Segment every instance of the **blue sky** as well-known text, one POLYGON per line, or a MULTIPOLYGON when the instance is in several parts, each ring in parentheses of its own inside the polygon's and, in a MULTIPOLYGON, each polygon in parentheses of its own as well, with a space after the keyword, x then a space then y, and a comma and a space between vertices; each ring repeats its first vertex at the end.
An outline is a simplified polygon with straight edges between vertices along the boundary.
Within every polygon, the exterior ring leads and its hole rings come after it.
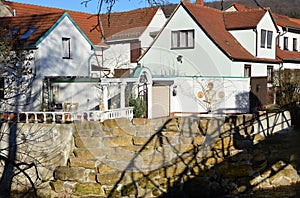
MULTIPOLYGON (((13 1, 23 3, 39 5, 65 9, 79 11, 91 13, 97 13, 97 8, 98 8, 97 4, 98 0, 91 0, 86 7, 82 4, 80 3, 84 0, 10 0, 13 1)), ((145 0, 117 0, 116 4, 113 10, 114 11, 123 11, 135 9, 143 7, 146 7, 147 5, 145 0)), ((177 4, 180 0, 168 0, 169 3, 173 3, 177 4)), ((205 0, 205 2, 212 1, 210 0, 205 0)), ((191 0, 192 3, 195 0, 191 0)))

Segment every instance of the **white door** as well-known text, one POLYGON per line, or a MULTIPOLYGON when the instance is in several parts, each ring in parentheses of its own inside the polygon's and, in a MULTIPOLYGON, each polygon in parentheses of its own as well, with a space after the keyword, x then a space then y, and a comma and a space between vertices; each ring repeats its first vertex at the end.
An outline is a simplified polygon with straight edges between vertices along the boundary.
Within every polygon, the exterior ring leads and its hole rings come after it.
POLYGON ((169 100, 170 96, 169 86, 153 86, 152 89, 152 117, 155 118, 169 116, 170 108, 170 103, 169 105, 170 98, 169 100))

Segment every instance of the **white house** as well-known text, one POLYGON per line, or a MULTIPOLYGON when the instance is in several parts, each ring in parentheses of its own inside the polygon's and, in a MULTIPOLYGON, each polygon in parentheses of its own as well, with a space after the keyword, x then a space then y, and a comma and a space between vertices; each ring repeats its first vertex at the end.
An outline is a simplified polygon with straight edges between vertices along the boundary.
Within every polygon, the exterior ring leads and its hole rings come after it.
MULTIPOLYGON (((52 109, 53 104, 58 103, 53 107, 61 108, 63 103, 77 103, 79 110, 91 110, 99 107, 99 103, 103 103, 106 110, 110 108, 119 107, 124 107, 123 102, 118 95, 122 95, 119 88, 124 86, 123 80, 119 82, 104 82, 102 78, 111 77, 115 72, 115 76, 123 76, 124 72, 135 67, 136 67, 136 60, 140 55, 142 50, 148 47, 166 20, 164 13, 160 7, 154 7, 118 13, 111 13, 109 20, 107 14, 97 15, 84 13, 80 12, 70 11, 66 15, 66 20, 60 19, 54 22, 49 21, 53 26, 43 35, 34 38, 37 40, 32 44, 35 48, 36 76, 36 84, 34 84, 35 89, 40 89, 32 92, 35 103, 23 110, 35 110, 52 109), (109 96, 103 97, 99 97, 99 86, 100 80, 102 83, 101 87, 108 90, 109 96), (118 104, 112 98, 117 98, 118 104), (68 24, 67 19, 71 20, 68 24)), ((10 9, 13 14, 15 19, 27 17, 29 15, 36 15, 36 18, 46 13, 60 13, 64 10, 59 9, 6 1, 5 3, 10 9)))
MULTIPOLYGON (((299 66, 300 60, 300 20, 286 16, 275 13, 271 13, 277 26, 279 34, 276 38, 277 47, 276 52, 277 57, 281 62, 281 69, 300 69, 300 64, 299 66)), ((259 10, 262 8, 252 8, 236 3, 235 3, 226 9, 227 12, 234 12, 259 10)))
MULTIPOLYGON (((89 70, 87 63, 88 63, 89 59, 94 53, 94 47, 91 42, 73 20, 68 13, 59 12, 61 13, 56 13, 33 15, 18 17, 4 17, 0 18, 2 24, 7 24, 11 29, 17 35, 25 49, 30 49, 33 59, 30 66, 34 75, 34 78, 32 88, 29 92, 31 102, 27 102, 31 105, 20 106, 20 110, 27 110, 36 111, 45 108, 42 99, 42 89, 45 76, 54 76, 58 77, 65 76, 88 76, 89 70)), ((62 99, 62 95, 63 87, 51 87, 52 94, 50 99, 59 103, 62 99)), ((83 87, 75 92, 66 91, 63 97, 67 97, 70 101, 77 91, 84 93, 85 89, 83 87)), ((8 110, 8 107, 1 107, 7 110, 8 110)), ((27 99, 23 98, 23 100, 29 100, 27 99)))
MULTIPOLYGON (((204 6, 200 0, 194 4, 181 2, 147 51, 141 57, 139 62, 143 67, 148 68, 153 77, 178 79, 183 78, 196 79, 207 78, 206 85, 212 80, 225 79, 231 78, 231 85, 236 85, 235 90, 241 90, 234 95, 245 93, 249 93, 249 88, 251 84, 251 91, 257 103, 252 100, 252 111, 256 107, 266 104, 268 69, 279 68, 279 62, 276 58, 276 37, 278 34, 278 30, 269 10, 256 10, 252 12, 224 12, 204 6), (243 78, 247 84, 241 86, 234 82, 242 81, 243 78), (250 83, 246 79, 250 79, 250 83)), ((240 97, 224 97, 231 101, 231 105, 223 105, 215 106, 213 110, 217 110, 223 108, 245 110, 245 105, 240 106, 240 102, 232 102, 233 99, 237 100, 240 97)), ((206 109, 199 110, 196 104, 186 109, 184 108, 178 108, 183 112, 205 112, 206 109)), ((188 96, 185 100, 180 99, 178 106, 184 107, 188 104, 192 104, 193 97, 188 96)), ((179 89, 178 83, 174 83, 168 91, 174 90, 174 85, 177 86, 177 92, 185 92, 185 88, 179 89)), ((175 107, 169 113, 178 111, 175 107)), ((169 101, 175 100, 171 96, 169 101)), ((231 92, 225 93, 231 95, 231 92)), ((223 97, 222 93, 219 95, 223 97)))

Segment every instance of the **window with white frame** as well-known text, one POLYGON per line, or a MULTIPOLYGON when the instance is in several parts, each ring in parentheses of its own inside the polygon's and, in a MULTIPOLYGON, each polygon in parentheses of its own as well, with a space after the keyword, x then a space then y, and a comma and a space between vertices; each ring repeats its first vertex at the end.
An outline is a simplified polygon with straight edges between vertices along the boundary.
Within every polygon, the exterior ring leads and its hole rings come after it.
POLYGON ((194 30, 181 30, 177 31, 172 31, 171 34, 171 47, 172 49, 181 48, 194 48, 194 30))
POLYGON ((267 46, 268 49, 271 49, 272 47, 273 32, 272 31, 268 31, 263 29, 261 31, 261 48, 265 48, 267 46))
POLYGON ((70 59, 71 57, 71 39, 69 38, 63 37, 62 40, 62 44, 63 50, 62 48, 63 52, 63 59, 70 59))
POLYGON ((273 32, 271 31, 267 31, 267 48, 271 49, 272 47, 273 32))
POLYGON ((293 51, 297 51, 298 43, 297 38, 293 38, 293 51))
POLYGON ((244 67, 244 77, 251 77, 251 65, 246 64, 244 67))
POLYGON ((266 36, 266 30, 261 30, 261 48, 265 48, 266 36))

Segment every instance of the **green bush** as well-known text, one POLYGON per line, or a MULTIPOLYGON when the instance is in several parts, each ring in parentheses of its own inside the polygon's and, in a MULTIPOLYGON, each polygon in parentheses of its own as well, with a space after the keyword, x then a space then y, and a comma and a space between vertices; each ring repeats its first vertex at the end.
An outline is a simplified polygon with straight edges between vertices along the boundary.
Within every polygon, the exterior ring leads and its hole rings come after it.
POLYGON ((145 117, 146 110, 146 106, 145 101, 140 98, 132 98, 132 96, 129 100, 129 106, 133 107, 133 114, 135 118, 140 118, 145 117))

